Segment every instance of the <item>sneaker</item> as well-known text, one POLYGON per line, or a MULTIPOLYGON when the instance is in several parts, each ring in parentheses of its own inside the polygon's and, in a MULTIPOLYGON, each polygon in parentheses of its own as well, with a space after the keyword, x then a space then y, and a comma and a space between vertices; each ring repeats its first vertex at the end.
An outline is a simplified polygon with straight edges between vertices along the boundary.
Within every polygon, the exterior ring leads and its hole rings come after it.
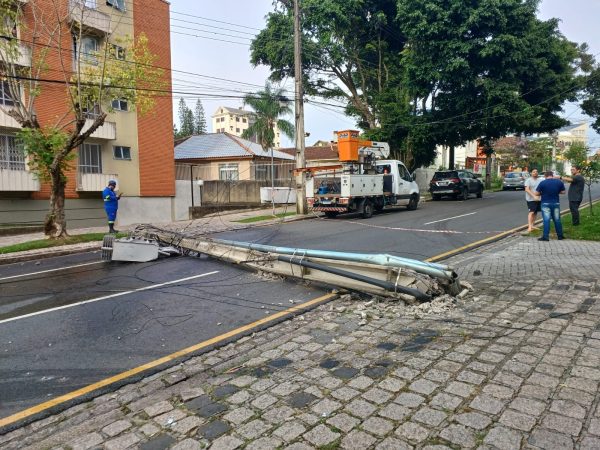
POLYGON ((538 238, 538 241, 547 241, 545 242, 549 241, 549 239, 545 237, 542 237, 538 238))
POLYGON ((561 236, 556 239, 560 240, 564 240, 566 238, 563 236, 561 236))

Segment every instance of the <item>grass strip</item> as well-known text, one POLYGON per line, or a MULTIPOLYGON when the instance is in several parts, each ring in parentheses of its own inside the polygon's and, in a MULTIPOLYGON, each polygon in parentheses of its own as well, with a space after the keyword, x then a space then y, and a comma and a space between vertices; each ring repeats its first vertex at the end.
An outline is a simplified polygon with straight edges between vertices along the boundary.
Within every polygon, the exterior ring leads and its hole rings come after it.
POLYGON ((284 213, 279 213, 274 216, 272 215, 264 215, 245 218, 245 219, 237 220, 234 222, 243 223, 251 223, 268 220, 272 220, 275 218, 280 218, 297 215, 296 214, 295 212, 288 212, 284 213))
MULTIPOLYGON (((590 215, 589 204, 580 208, 580 225, 576 226, 572 226, 572 217, 570 213, 560 217, 563 227, 563 233, 566 239, 596 241, 600 241, 600 204, 595 204, 593 207, 593 211, 594 215, 590 215)), ((535 230, 528 235, 539 237, 543 234, 541 229, 539 230, 535 230)), ((551 238, 556 238, 554 227, 551 223, 551 238)), ((537 225, 541 228, 542 224, 537 225)))
MULTIPOLYGON (((73 235, 65 238, 55 239, 47 239, 35 240, 8 246, 0 247, 0 254, 5 254, 31 250, 48 248, 89 242, 102 241, 106 233, 86 233, 88 234, 73 235)), ((123 237, 127 236, 127 233, 118 233, 115 237, 123 237)))

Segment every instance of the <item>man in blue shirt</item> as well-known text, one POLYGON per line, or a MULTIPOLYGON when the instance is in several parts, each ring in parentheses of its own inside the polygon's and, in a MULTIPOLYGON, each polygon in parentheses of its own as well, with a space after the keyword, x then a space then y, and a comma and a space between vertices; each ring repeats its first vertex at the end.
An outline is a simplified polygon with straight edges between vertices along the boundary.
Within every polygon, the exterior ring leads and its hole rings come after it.
POLYGON ((105 187, 102 194, 104 202, 104 207, 108 220, 109 229, 109 233, 118 233, 118 231, 114 229, 114 224, 117 216, 118 204, 119 199, 120 201, 121 194, 117 195, 114 191, 116 187, 116 180, 110 180, 107 187, 105 187))
POLYGON ((537 186, 536 190, 541 199, 541 208, 543 220, 543 236, 537 240, 542 241, 549 241, 550 221, 553 219, 558 240, 564 239, 562 226, 560 216, 560 202, 559 195, 565 193, 565 186, 562 181, 554 176, 553 171, 548 171, 544 174, 546 178, 537 186))

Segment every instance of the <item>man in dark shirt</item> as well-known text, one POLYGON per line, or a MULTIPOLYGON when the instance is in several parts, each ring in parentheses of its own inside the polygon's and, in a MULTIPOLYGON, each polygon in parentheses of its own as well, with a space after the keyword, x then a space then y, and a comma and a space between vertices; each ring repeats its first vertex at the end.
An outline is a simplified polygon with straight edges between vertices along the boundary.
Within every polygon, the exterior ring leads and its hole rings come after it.
POLYGON ((542 241, 549 241, 550 221, 554 221, 556 233, 559 240, 564 239, 562 225, 560 217, 560 202, 559 195, 565 193, 565 187, 563 182, 559 178, 554 178, 552 170, 545 173, 545 178, 538 186, 536 190, 541 197, 541 208, 543 220, 543 236, 537 240, 542 241))
POLYGON ((581 173, 581 169, 578 165, 571 168, 571 177, 565 176, 560 179, 571 183, 568 192, 569 207, 572 217, 572 224, 577 227, 580 223, 579 207, 583 199, 583 195, 585 186, 585 180, 581 173))

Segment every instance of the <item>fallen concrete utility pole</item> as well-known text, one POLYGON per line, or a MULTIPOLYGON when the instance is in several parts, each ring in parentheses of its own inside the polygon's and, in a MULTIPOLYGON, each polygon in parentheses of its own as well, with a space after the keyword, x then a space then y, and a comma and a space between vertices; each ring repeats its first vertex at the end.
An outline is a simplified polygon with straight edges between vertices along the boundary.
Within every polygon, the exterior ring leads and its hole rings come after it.
POLYGON ((393 255, 385 254, 369 254, 350 252, 342 252, 272 246, 228 240, 222 240, 218 239, 213 242, 264 252, 291 255, 300 255, 309 257, 333 259, 338 260, 360 262, 398 268, 403 268, 413 270, 417 272, 431 276, 440 280, 444 280, 450 283, 457 283, 457 289, 459 288, 458 283, 458 277, 456 273, 446 265, 425 262, 393 255))
POLYGON ((285 252, 270 251, 247 248, 250 244, 246 243, 235 243, 239 245, 206 239, 198 239, 163 230, 140 228, 134 232, 134 236, 146 239, 154 239, 163 244, 175 246, 186 250, 205 254, 218 259, 247 267, 262 273, 268 273, 336 286, 340 288, 404 300, 410 302, 431 300, 433 296, 448 293, 456 294, 461 289, 456 275, 450 280, 445 272, 439 279, 407 268, 374 263, 375 259, 368 262, 363 259, 341 258, 342 252, 331 252, 332 258, 328 258, 327 252, 322 251, 321 256, 309 256, 303 253, 303 249, 298 249, 289 256, 280 254, 285 252))

